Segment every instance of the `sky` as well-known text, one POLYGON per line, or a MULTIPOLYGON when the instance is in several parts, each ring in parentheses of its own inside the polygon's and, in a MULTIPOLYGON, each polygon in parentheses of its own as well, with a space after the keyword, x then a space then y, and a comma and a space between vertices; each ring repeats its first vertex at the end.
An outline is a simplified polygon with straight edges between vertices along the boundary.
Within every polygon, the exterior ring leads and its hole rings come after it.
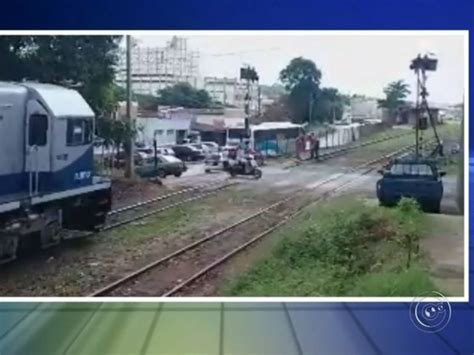
MULTIPOLYGON (((403 79, 411 86, 412 94, 408 99, 414 99, 416 77, 409 67, 411 60, 419 54, 431 52, 439 59, 438 70, 429 74, 427 85, 429 94, 428 101, 446 104, 462 102, 464 91, 464 36, 458 32, 429 34, 409 33, 385 33, 347 34, 342 32, 335 34, 312 33, 303 35, 267 33, 261 34, 226 34, 221 32, 216 34, 186 34, 181 36, 188 39, 188 49, 200 51, 200 76, 238 77, 240 67, 245 64, 253 65, 259 74, 261 83, 270 85, 278 81, 279 72, 289 63, 292 58, 301 56, 313 60, 322 73, 321 86, 326 87, 334 87, 344 94, 360 94, 372 97, 383 97, 383 88, 391 81, 403 79)), ((141 36, 133 37, 142 46, 161 46, 171 39, 171 34, 165 35, 141 36)))

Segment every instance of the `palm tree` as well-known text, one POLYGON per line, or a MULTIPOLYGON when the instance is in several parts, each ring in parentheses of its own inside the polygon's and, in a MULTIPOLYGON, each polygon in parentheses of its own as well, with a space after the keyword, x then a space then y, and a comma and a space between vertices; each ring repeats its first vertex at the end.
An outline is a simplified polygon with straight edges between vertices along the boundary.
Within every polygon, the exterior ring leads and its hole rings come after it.
POLYGON ((400 107, 405 104, 405 99, 411 92, 409 88, 409 85, 402 80, 398 80, 390 83, 385 87, 383 91, 386 97, 387 98, 378 101, 378 105, 380 108, 384 108, 388 110, 390 118, 393 119, 395 114, 400 107))

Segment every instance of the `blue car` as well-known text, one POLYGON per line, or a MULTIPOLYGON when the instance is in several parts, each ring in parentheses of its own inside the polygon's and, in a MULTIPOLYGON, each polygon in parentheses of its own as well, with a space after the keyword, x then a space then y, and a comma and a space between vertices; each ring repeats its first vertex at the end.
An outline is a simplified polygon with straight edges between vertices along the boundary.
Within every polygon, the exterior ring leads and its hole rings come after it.
POLYGON ((384 170, 380 170, 382 177, 377 183, 377 196, 382 206, 393 206, 397 204, 402 197, 414 198, 425 212, 439 213, 441 202, 443 195, 443 184, 441 177, 445 175, 445 172, 439 171, 435 161, 424 159, 395 159, 384 170))

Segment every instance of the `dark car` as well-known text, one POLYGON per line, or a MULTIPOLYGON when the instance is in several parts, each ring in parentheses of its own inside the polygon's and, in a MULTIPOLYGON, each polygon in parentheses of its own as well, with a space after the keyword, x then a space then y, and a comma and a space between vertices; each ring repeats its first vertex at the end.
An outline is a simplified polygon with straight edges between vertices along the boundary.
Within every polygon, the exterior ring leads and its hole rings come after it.
POLYGON ((137 175, 143 178, 150 178, 157 177, 164 178, 169 175, 173 175, 179 178, 187 169, 185 163, 179 159, 173 156, 161 155, 157 157, 156 165, 154 158, 148 158, 143 165, 136 168, 135 171, 137 175))
POLYGON ((175 153, 175 156, 180 159, 184 161, 196 161, 204 159, 205 157, 202 151, 190 145, 176 145, 172 147, 172 148, 175 153))
POLYGON ((440 206, 443 195, 443 184, 441 178, 446 172, 439 171, 435 161, 424 159, 396 159, 389 164, 386 169, 378 171, 384 176, 377 182, 377 196, 381 204, 385 206, 392 206, 397 204, 402 197, 407 197, 414 198, 419 204, 424 211, 438 213, 440 212, 440 206))

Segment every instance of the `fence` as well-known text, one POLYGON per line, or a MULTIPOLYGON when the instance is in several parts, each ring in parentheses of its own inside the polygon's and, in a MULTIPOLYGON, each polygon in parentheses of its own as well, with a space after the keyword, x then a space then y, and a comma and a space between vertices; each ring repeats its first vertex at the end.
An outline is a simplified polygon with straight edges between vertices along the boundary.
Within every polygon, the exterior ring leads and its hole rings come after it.
MULTIPOLYGON (((333 126, 317 130, 315 133, 319 139, 320 143, 320 149, 328 149, 350 144, 370 135, 387 129, 387 125, 383 123, 375 123, 377 124, 361 125, 333 126)), ((275 156, 281 156, 296 155, 296 138, 287 138, 283 135, 280 135, 272 139, 263 139, 255 141, 255 148, 265 155, 270 157, 275 156)), ((304 150, 308 153, 308 148, 304 150)))

